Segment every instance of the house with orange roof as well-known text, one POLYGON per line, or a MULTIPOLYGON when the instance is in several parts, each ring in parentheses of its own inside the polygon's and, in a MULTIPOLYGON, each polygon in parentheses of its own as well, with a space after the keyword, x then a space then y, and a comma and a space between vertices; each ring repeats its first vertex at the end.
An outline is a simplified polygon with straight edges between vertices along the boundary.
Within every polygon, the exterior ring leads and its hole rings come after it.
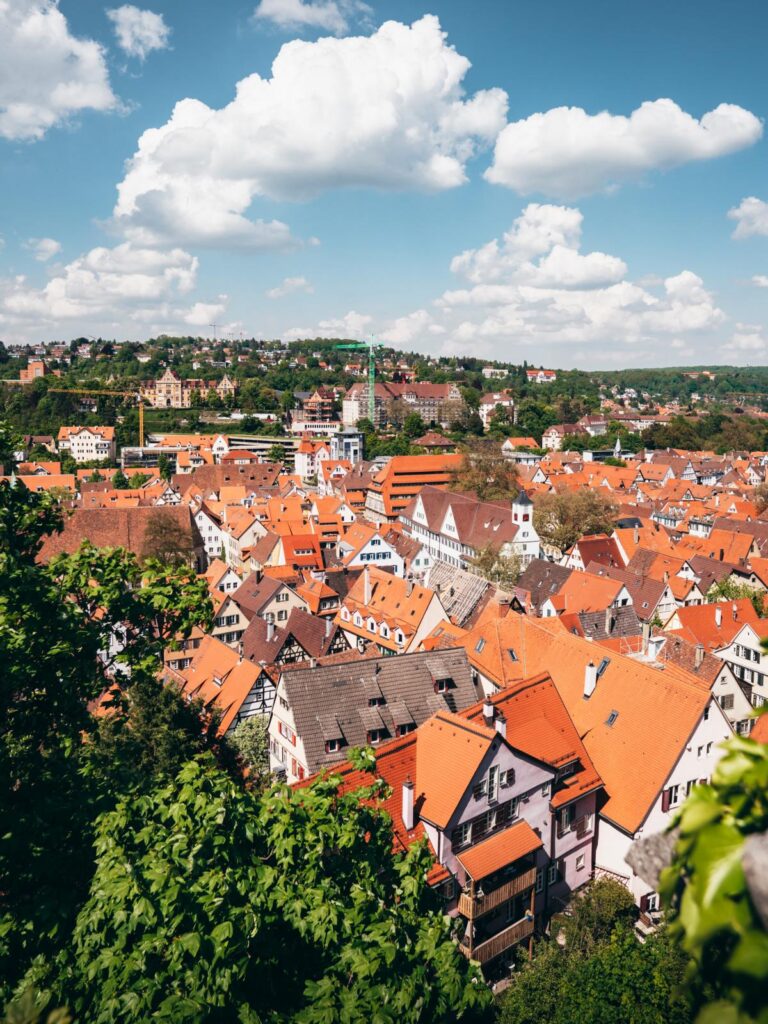
POLYGON ((222 553, 229 566, 238 572, 244 571, 248 566, 248 553, 253 545, 262 537, 266 535, 267 529, 252 513, 249 509, 241 506, 232 506, 225 509, 225 515, 220 528, 222 544, 222 553))
POLYGON ((91 427, 69 426, 62 426, 59 430, 57 438, 57 448, 60 453, 67 453, 77 462, 101 461, 114 460, 116 455, 115 428, 110 426, 95 426, 91 427))
POLYGON ((572 571, 556 592, 548 597, 541 606, 541 616, 549 617, 564 613, 602 612, 608 609, 617 609, 632 605, 632 597, 626 585, 620 580, 585 572, 572 571))
POLYGON ((295 591, 306 603, 309 610, 314 616, 334 618, 340 607, 340 599, 338 593, 329 586, 325 578, 325 574, 321 574, 304 571, 302 575, 303 581, 295 587, 295 591))
POLYGON ((566 567, 583 571, 593 562, 608 566, 624 566, 623 559, 614 538, 604 534, 593 534, 581 537, 566 554, 564 563, 566 567))
POLYGON ((691 642, 703 644, 705 650, 712 652, 728 646, 745 624, 750 624, 758 634, 762 628, 768 633, 768 626, 758 615, 748 597, 732 601, 723 601, 679 608, 663 626, 665 632, 677 633, 691 642))
POLYGON ((68 492, 74 496, 77 491, 76 477, 72 474, 51 474, 43 475, 35 474, 26 476, 22 474, 16 474, 12 476, 0 476, 1 480, 9 480, 14 479, 25 485, 29 491, 38 493, 51 492, 68 492))
POLYGON ((405 562, 395 547, 387 541, 378 528, 362 522, 351 524, 337 545, 337 551, 343 565, 349 568, 363 567, 369 564, 392 571, 396 575, 401 577, 405 575, 405 562))
POLYGON ((333 495, 337 493, 337 489, 352 467, 352 463, 347 460, 335 460, 329 458, 318 463, 318 478, 317 482, 318 492, 321 496, 333 495))
POLYGON ((663 831, 695 782, 709 778, 720 755, 719 744, 733 734, 729 720, 708 687, 683 670, 670 666, 662 672, 641 659, 611 652, 601 653, 594 642, 569 634, 558 621, 511 614, 503 618, 488 618, 460 640, 487 693, 508 687, 538 672, 549 671, 592 761, 605 786, 607 799, 600 811, 595 873, 618 877, 630 888, 639 904, 648 910, 658 909, 658 898, 624 861, 636 836, 663 831))
POLYGON ((418 649, 421 642, 447 615, 435 592, 410 580, 405 580, 378 568, 367 566, 343 599, 336 620, 347 635, 350 646, 363 650, 372 645, 380 650, 382 654, 404 654, 418 649))
POLYGON ((305 436, 299 442, 295 454, 295 469, 303 481, 318 477, 320 463, 330 458, 330 444, 325 441, 318 441, 305 436))
MULTIPOLYGON (((463 934, 459 949, 468 957, 480 963, 488 980, 503 976, 517 946, 544 931, 553 912, 593 875, 597 803, 603 784, 551 678, 544 672, 457 713, 447 708, 438 710, 415 731, 385 744, 376 750, 376 772, 391 788, 382 805, 392 818, 395 850, 405 849, 416 840, 426 838, 435 861, 427 879, 441 892, 448 913, 460 920, 463 934)), ((343 790, 349 791, 366 784, 366 775, 345 762, 337 769, 343 790)))
POLYGON ((372 478, 366 494, 365 515, 372 522, 380 524, 397 521, 416 495, 425 487, 442 488, 450 484, 454 472, 461 464, 463 456, 459 454, 438 454, 440 455, 395 456, 372 478))
POLYGON ((192 656, 187 666, 179 669, 165 668, 164 677, 166 682, 179 687, 183 696, 189 700, 200 700, 207 711, 216 711, 221 716, 217 734, 222 736, 232 732, 240 722, 255 714, 268 715, 274 700, 274 686, 270 693, 261 667, 241 658, 237 652, 212 636, 206 636, 192 656))
POLYGON ((217 590, 224 594, 233 592, 238 588, 242 581, 241 577, 222 560, 214 557, 202 575, 211 590, 217 590))

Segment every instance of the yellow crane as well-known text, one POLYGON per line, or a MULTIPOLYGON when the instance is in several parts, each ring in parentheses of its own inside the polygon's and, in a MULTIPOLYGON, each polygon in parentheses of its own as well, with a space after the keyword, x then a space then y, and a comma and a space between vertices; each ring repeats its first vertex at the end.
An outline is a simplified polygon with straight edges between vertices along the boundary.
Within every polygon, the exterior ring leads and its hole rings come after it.
POLYGON ((144 399, 135 391, 108 390, 79 388, 48 388, 48 392, 71 394, 100 395, 105 395, 127 397, 138 397, 139 425, 139 447, 144 447, 144 399))

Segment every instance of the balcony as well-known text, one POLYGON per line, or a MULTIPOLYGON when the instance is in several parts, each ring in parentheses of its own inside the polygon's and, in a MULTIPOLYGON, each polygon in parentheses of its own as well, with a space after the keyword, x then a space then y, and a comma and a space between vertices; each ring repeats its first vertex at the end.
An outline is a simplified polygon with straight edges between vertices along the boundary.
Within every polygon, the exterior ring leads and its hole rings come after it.
POLYGON ((463 941, 459 947, 465 956, 482 964, 489 962, 523 940, 530 937, 534 930, 534 921, 532 917, 523 919, 514 923, 490 938, 478 944, 472 948, 463 941))
POLYGON ((536 869, 532 868, 529 870, 481 896, 472 897, 471 893, 461 893, 458 902, 458 910, 461 915, 471 921, 480 917, 496 909, 503 903, 534 886, 536 877, 536 869))

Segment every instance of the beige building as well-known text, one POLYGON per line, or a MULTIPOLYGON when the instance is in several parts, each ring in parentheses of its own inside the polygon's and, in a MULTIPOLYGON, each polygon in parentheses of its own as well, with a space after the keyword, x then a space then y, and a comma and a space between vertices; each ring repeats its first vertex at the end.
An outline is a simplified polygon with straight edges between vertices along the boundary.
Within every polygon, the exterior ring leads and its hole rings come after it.
POLYGON ((237 393, 237 383, 226 375, 219 381, 208 381, 201 379, 182 379, 169 367, 157 381, 144 381, 141 386, 141 396, 150 405, 157 408, 189 408, 193 405, 192 398, 197 394, 202 399, 206 399, 215 392, 222 400, 237 393))

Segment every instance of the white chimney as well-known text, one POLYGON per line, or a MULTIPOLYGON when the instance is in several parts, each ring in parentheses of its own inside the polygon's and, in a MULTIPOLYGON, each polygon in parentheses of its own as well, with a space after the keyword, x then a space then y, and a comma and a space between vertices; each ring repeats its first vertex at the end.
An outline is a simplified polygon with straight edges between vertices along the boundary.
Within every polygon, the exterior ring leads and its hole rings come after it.
POLYGON ((332 625, 333 625, 331 617, 326 617, 325 624, 325 636, 326 638, 330 637, 332 629, 332 625))
POLYGON ((273 640, 275 631, 275 625, 273 621, 269 620, 267 622, 267 637, 266 635, 267 642, 271 642, 273 640))
POLYGON ((497 732, 504 738, 506 738, 506 734, 507 728, 506 718, 500 713, 495 720, 495 727, 497 732))
POLYGON ((404 781, 402 788, 402 805, 401 809, 402 819, 406 830, 411 831, 414 826, 414 784, 409 778, 404 781))
POLYGON ((490 700, 486 699, 483 704, 483 714, 484 724, 489 727, 492 726, 495 714, 494 704, 490 700))
POLYGON ((363 569, 363 602, 366 606, 370 603, 372 594, 371 591, 371 586, 369 570, 367 566, 363 569))
POLYGON ((734 621, 737 620, 738 616, 738 608, 735 602, 732 606, 732 614, 734 621))
POLYGON ((595 691, 597 683, 597 669, 593 662, 590 661, 585 668, 584 683, 584 699, 588 699, 595 691))
POLYGON ((697 643, 695 649, 695 668, 698 669, 703 662, 704 658, 704 645, 701 643, 697 643))
POLYGON ((722 609, 718 604, 715 609, 715 623, 717 628, 720 628, 722 624, 722 609))

